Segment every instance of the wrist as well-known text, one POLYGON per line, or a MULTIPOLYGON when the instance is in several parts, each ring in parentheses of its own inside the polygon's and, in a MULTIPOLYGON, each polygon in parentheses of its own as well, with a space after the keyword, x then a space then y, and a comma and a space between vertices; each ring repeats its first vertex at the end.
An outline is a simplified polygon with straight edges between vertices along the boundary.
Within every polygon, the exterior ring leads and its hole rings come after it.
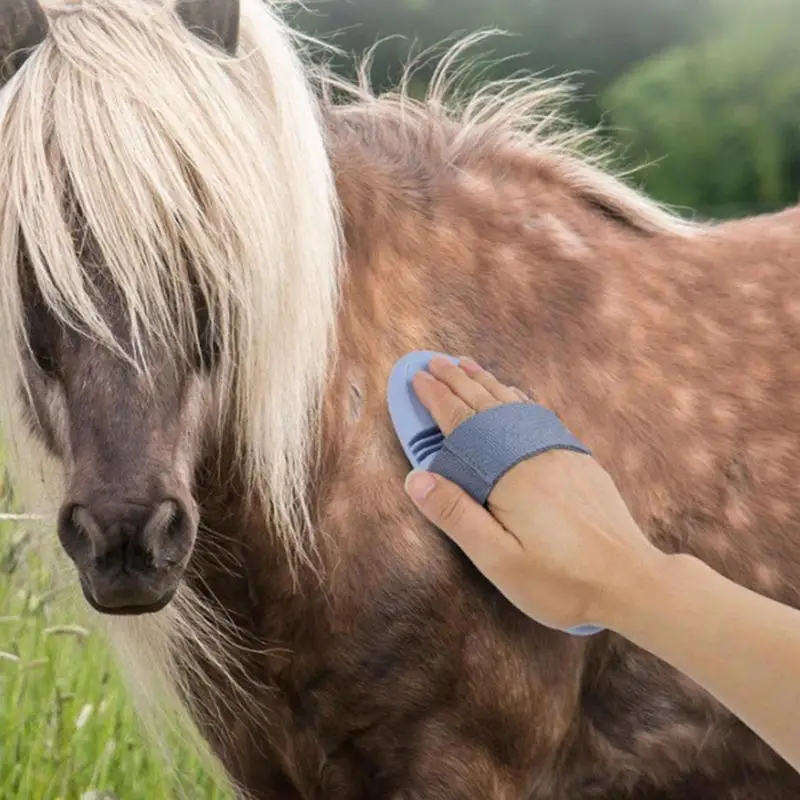
POLYGON ((692 557, 681 554, 667 554, 651 544, 634 555, 619 559, 618 564, 609 574, 600 595, 600 608, 597 616, 603 626, 624 635, 647 623, 650 617, 671 602, 670 598, 686 567, 686 561, 692 557))

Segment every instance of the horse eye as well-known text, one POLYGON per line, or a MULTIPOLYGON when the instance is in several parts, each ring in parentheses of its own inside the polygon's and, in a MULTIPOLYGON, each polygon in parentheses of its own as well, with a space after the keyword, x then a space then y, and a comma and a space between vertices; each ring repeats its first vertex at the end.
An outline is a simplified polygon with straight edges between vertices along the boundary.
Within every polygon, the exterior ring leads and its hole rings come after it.
POLYGON ((22 341, 35 365, 42 374, 54 379, 60 376, 60 368, 58 354, 63 335, 63 329, 44 301, 39 288, 28 266, 25 248, 20 253, 19 271, 20 299, 23 311, 23 320, 22 341))
POLYGON ((212 370, 218 361, 220 350, 218 339, 210 325, 204 325, 199 332, 199 366, 201 370, 206 371, 212 370))
POLYGON ((60 368, 56 350, 59 337, 59 332, 56 324, 51 320, 47 314, 41 313, 39 308, 35 308, 33 313, 28 315, 26 322, 26 335, 29 352, 37 368, 46 376, 54 379, 60 376, 60 368))
POLYGON ((201 297, 195 296, 195 309, 199 350, 197 354, 199 370, 208 371, 213 369, 219 359, 220 349, 218 334, 215 330, 211 320, 207 305, 201 297))
POLYGON ((59 366, 57 361, 48 349, 31 342, 31 354, 38 369, 48 377, 54 379, 59 376, 59 366))

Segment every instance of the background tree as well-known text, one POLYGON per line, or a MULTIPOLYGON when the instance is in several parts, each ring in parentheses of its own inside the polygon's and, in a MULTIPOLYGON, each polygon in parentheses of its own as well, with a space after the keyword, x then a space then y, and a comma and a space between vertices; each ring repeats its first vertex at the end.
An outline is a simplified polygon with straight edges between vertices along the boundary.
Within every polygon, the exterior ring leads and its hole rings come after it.
POLYGON ((706 37, 691 44, 676 47, 637 66, 604 94, 603 99, 619 140, 627 146, 629 159, 637 163, 659 158, 660 163, 642 173, 647 188, 665 201, 723 215, 775 208, 797 202, 800 182, 800 4, 795 0, 717 0, 713 8, 715 15, 706 37))

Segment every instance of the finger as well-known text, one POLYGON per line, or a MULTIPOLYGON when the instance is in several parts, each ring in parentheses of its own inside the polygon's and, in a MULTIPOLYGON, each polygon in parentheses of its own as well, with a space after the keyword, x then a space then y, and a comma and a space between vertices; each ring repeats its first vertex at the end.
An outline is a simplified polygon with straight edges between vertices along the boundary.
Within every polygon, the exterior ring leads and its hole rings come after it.
POLYGON ((512 387, 512 390, 517 396, 521 402, 533 402, 531 398, 527 395, 520 389, 517 387, 512 387))
POLYGON ((412 385, 417 396, 422 404, 429 412, 444 435, 448 436, 456 428, 476 413, 472 408, 452 392, 450 388, 423 369, 412 378, 412 385))
POLYGON ((508 556, 519 553, 519 544, 516 538, 510 535, 492 516, 489 512, 475 501, 457 485, 433 473, 414 471, 406 479, 406 492, 424 516, 452 539, 487 577, 491 577, 492 567, 508 556))
POLYGON ((430 361, 429 370, 432 375, 449 387, 451 391, 475 411, 482 411, 497 405, 498 401, 481 385, 459 367, 440 357, 435 357, 430 361))
POLYGON ((520 398, 513 388, 505 385, 498 380, 495 376, 472 359, 466 358, 462 358, 459 363, 463 371, 479 384, 493 397, 501 403, 515 403, 520 402, 520 398))

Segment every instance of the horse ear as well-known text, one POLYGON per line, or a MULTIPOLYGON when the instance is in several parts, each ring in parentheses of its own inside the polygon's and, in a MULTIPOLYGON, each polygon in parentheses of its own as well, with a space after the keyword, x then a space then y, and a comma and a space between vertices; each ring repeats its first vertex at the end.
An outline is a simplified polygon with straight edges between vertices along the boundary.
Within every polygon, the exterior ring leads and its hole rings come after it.
POLYGON ((230 55, 234 55, 238 46, 240 15, 240 0, 179 0, 176 4, 176 12, 186 27, 201 39, 215 47, 220 47, 230 55))
POLYGON ((9 81, 25 62, 33 49, 43 41, 49 30, 47 16, 37 0, 0 0, 0 88, 9 81))

